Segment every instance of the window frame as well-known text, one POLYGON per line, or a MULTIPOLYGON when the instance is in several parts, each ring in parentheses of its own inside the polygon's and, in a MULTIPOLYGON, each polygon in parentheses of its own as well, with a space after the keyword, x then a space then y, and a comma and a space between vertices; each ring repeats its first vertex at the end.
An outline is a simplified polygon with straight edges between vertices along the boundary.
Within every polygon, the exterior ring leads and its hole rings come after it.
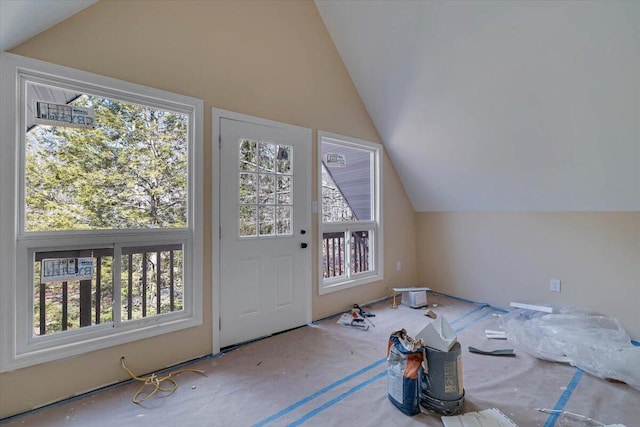
POLYGON ((3 155, 0 161, 0 192, 3 202, 0 207, 0 269, 2 276, 0 287, 0 372, 5 372, 200 325, 203 320, 202 298, 203 294, 202 262, 203 242, 203 100, 8 53, 0 54, 2 106, 0 142, 3 155), (186 114, 189 116, 187 159, 187 226, 181 228, 82 230, 25 232, 25 191, 24 184, 25 162, 25 101, 24 90, 27 81, 48 84, 81 92, 186 114), (33 337, 33 253, 38 251, 108 247, 115 248, 113 270, 114 280, 113 321, 53 334, 33 337), (167 243, 179 243, 183 245, 183 272, 184 298, 182 310, 123 322, 120 315, 120 292, 114 289, 120 285, 120 264, 115 256, 121 246, 161 245, 167 243))
POLYGON ((318 228, 318 294, 322 295, 379 281, 384 279, 383 222, 383 187, 383 171, 382 167, 383 149, 382 144, 367 141, 320 130, 317 131, 317 160, 318 228), (322 184, 322 148, 323 142, 325 142, 368 151, 372 154, 371 169, 371 208, 372 220, 346 221, 327 223, 323 222, 322 184), (346 247, 344 253, 349 255, 345 261, 345 274, 330 278, 324 278, 323 267, 323 236, 325 232, 344 232, 346 237, 345 242, 346 247), (350 242, 352 232, 368 231, 374 249, 370 252, 373 268, 366 272, 350 273, 350 267, 346 265, 351 262, 351 249, 350 242))

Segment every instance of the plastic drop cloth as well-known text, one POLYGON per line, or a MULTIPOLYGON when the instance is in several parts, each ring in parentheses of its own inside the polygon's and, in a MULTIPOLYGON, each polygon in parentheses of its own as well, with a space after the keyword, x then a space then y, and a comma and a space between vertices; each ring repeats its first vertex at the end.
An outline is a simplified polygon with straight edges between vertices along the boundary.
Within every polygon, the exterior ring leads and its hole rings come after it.
POLYGON ((568 363, 586 372, 601 378, 622 381, 634 388, 640 390, 640 347, 633 346, 629 336, 618 319, 597 314, 592 314, 578 308, 554 308, 554 313, 550 314, 529 310, 517 309, 501 317, 503 327, 509 339, 524 351, 536 357, 552 361, 568 363))

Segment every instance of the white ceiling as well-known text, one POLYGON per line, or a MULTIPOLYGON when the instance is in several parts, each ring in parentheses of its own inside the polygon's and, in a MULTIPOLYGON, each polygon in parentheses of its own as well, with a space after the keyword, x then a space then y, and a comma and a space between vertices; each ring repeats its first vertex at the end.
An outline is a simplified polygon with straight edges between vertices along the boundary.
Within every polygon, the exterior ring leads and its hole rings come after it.
POLYGON ((636 1, 419 1, 316 0, 317 6, 417 211, 499 210, 518 211, 640 210, 640 2, 636 1))
MULTIPOLYGON (((315 2, 417 211, 503 210, 507 211, 640 210, 640 1, 494 1, 316 0, 315 2)), ((0 0, 0 47, 3 52, 92 4, 97 0, 0 0)))
POLYGON ((10 49, 41 32, 71 16, 99 0, 0 0, 0 52, 10 49))

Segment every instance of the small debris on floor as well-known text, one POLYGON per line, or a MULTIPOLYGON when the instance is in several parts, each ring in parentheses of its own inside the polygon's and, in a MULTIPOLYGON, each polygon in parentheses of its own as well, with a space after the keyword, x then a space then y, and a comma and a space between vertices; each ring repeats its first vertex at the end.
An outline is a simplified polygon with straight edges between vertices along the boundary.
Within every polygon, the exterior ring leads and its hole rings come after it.
POLYGON ((441 419, 445 427, 517 427, 517 425, 503 413, 499 409, 494 408, 476 412, 469 412, 462 415, 454 416, 443 416, 441 419))
POLYGON ((468 348, 471 353, 481 354, 485 355, 498 356, 515 357, 516 355, 513 349, 499 349, 487 351, 488 350, 481 350, 477 348, 470 346, 468 348))
POLYGON ((506 340, 507 338, 506 333, 505 331, 495 330, 487 330, 489 329, 485 330, 485 336, 489 339, 502 339, 506 340))

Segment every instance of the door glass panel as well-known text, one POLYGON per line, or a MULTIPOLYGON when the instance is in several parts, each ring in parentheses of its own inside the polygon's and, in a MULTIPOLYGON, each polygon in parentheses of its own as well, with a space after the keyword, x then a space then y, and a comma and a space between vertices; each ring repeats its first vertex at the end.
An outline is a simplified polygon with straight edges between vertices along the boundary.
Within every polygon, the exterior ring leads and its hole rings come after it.
POLYGON ((288 206, 286 207, 280 206, 276 208, 276 233, 279 235, 291 235, 291 214, 292 208, 288 206))
POLYGON ((256 236, 257 232, 256 223, 257 225, 256 217, 257 211, 255 206, 249 205, 240 205, 238 219, 239 217, 239 226, 240 236, 248 237, 249 236, 256 236))
POLYGON ((279 145, 277 155, 277 172, 281 174, 290 174, 292 169, 291 158, 292 147, 284 145, 279 145))
POLYGON ((275 231, 274 228, 274 206, 259 206, 259 227, 260 225, 259 234, 262 235, 273 235, 275 231))
POLYGON ((291 236, 293 232, 293 146, 245 139, 239 139, 239 159, 238 224, 240 237, 283 236, 291 236))
POLYGON ((287 176, 277 176, 277 204, 282 205, 292 205, 291 198, 291 177, 287 176))
POLYGON ((248 140, 242 140, 240 145, 239 168, 242 171, 256 171, 256 149, 257 145, 256 141, 248 140))
POLYGON ((274 172, 275 170, 276 149, 276 145, 271 143, 260 142, 258 147, 259 155, 259 168, 261 172, 274 172))
POLYGON ((239 189, 240 193, 239 195, 241 204, 251 204, 256 203, 257 186, 256 188, 257 177, 256 174, 250 173, 240 173, 240 184, 239 189))
POLYGON ((262 205, 274 205, 275 185, 275 176, 273 175, 260 174, 259 203, 262 205))

